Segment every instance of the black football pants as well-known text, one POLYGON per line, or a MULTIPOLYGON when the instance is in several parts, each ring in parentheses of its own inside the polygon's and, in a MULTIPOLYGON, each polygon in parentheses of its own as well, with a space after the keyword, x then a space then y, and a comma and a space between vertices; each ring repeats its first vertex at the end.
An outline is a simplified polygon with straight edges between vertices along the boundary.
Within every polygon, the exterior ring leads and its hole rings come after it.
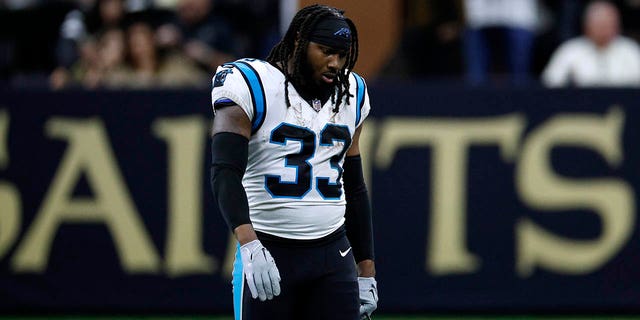
POLYGON ((281 294, 272 300, 261 301, 257 298, 253 299, 242 273, 242 266, 239 251, 236 255, 233 275, 235 320, 264 320, 269 319, 286 320, 290 319, 301 320, 311 319, 324 320, 359 320, 359 305, 358 288, 356 267, 350 245, 345 235, 323 246, 305 247, 292 246, 261 240, 262 244, 269 250, 275 261, 281 276, 281 294))

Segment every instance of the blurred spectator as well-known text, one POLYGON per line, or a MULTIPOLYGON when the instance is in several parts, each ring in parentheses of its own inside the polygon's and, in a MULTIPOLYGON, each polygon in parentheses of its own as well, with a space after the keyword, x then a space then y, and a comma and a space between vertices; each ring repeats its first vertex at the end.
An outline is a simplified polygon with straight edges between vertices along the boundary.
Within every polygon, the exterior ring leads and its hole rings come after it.
POLYGON ((221 64, 233 60, 235 48, 230 26, 224 17, 215 14, 212 0, 179 0, 177 7, 177 14, 173 22, 161 25, 156 34, 159 45, 163 48, 176 48, 182 50, 186 56, 194 60, 206 71, 211 71, 221 64))
POLYGON ((58 49, 58 60, 62 66, 69 66, 76 58, 74 54, 77 42, 86 36, 93 35, 110 28, 122 28, 125 15, 124 0, 98 0, 93 2, 81 2, 78 9, 71 11, 67 16, 61 27, 58 49))
POLYGON ((103 33, 100 39, 99 45, 100 51, 100 60, 105 73, 109 73, 123 66, 126 54, 125 34, 120 28, 113 28, 103 33))
POLYGON ((75 87, 79 86, 88 89, 95 89, 109 82, 112 77, 123 72, 125 56, 125 42, 123 30, 116 28, 112 28, 104 32, 99 38, 87 37, 83 39, 79 46, 79 53, 80 59, 74 63, 68 72, 53 71, 51 78, 51 88, 75 87))
POLYGON ((142 22, 136 22, 127 28, 126 43, 129 49, 127 57, 128 61, 127 67, 114 69, 105 76, 104 86, 108 88, 146 89, 155 87, 172 88, 203 86, 207 84, 208 75, 197 68, 195 64, 179 51, 169 51, 163 54, 155 44, 154 31, 149 24, 142 22))
MULTIPOLYGON (((122 28, 125 15, 124 0, 99 0, 91 2, 86 0, 78 2, 78 8, 68 13, 60 29, 60 36, 56 48, 56 55, 58 66, 53 72, 50 79, 51 86, 55 89, 60 89, 59 85, 66 83, 59 79, 74 78, 69 75, 65 75, 79 58, 79 53, 83 50, 78 46, 91 36, 96 37, 96 35, 109 29, 122 28)), ((87 63, 84 60, 81 64, 87 63)))
POLYGON ((94 81, 96 72, 96 67, 99 61, 97 43, 93 37, 84 37, 78 45, 78 50, 79 58, 69 69, 65 68, 58 68, 51 73, 50 80, 50 85, 52 89, 60 89, 66 87, 81 85, 81 84, 89 88, 95 88, 98 84, 94 81))
POLYGON ((103 86, 107 86, 110 82, 114 81, 113 78, 120 74, 124 73, 126 68, 125 62, 126 56, 126 51, 125 34, 120 28, 113 28, 103 33, 99 41, 99 48, 97 68, 98 74, 96 85, 103 86))
POLYGON ((620 19, 618 10, 612 3, 604 1, 594 1, 586 7, 583 17, 583 27, 584 35, 570 40, 561 45, 552 56, 542 75, 543 83, 550 87, 557 87, 571 85, 582 87, 591 86, 640 86, 640 47, 633 40, 620 35, 620 19))
POLYGON ((464 37, 464 55, 466 63, 466 72, 467 80, 472 84, 487 84, 490 65, 498 63, 498 53, 491 51, 503 47, 506 51, 507 70, 510 75, 510 80, 515 84, 525 84, 529 79, 529 70, 532 57, 532 49, 534 41, 535 31, 538 21, 536 0, 465 0, 464 5, 466 21, 466 29, 464 37))
MULTIPOLYGON (((103 36, 114 40, 112 29, 119 29, 122 34, 125 25, 138 21, 146 21, 155 26, 162 22, 167 24, 156 34, 162 58, 168 52, 173 52, 169 57, 196 61, 201 70, 210 71, 220 64, 233 59, 240 54, 244 56, 265 56, 272 45, 280 39, 278 32, 278 0, 218 0, 214 9, 212 0, 0 0, 0 84, 15 87, 61 88, 66 86, 99 87, 108 82, 110 72, 103 62, 95 62, 95 57, 101 56, 103 36), (182 55, 176 55, 174 51, 182 51, 182 55)), ((191 67, 194 62, 186 62, 191 67)))

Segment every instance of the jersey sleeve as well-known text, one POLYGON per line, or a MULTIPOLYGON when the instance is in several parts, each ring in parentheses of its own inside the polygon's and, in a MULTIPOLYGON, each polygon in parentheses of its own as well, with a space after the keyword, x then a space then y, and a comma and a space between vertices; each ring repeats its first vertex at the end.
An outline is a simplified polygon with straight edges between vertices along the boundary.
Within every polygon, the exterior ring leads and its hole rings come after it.
POLYGON ((250 85, 247 82, 238 68, 232 64, 227 64, 218 67, 215 75, 212 80, 212 89, 211 94, 213 111, 215 115, 216 109, 226 105, 235 104, 239 106, 247 115, 249 119, 253 121, 255 115, 254 111, 250 85))
POLYGON ((357 74, 353 72, 351 72, 355 80, 356 115, 356 127, 359 127, 364 121, 370 113, 370 104, 367 86, 364 78, 357 74))

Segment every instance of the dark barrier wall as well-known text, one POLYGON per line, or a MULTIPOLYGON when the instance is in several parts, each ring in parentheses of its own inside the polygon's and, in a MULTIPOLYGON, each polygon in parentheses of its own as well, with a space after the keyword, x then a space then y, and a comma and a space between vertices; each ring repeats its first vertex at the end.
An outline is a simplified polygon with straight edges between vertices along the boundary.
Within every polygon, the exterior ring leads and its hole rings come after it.
MULTIPOLYGON (((381 312, 468 310, 505 311, 640 311, 640 254, 637 215, 637 191, 640 186, 640 92, 628 90, 560 91, 534 90, 476 90, 409 85, 377 84, 370 88, 373 111, 361 140, 374 209, 381 312)), ((117 312, 231 312, 230 268, 235 245, 213 204, 208 185, 208 130, 211 119, 209 92, 56 92, 0 92, 0 312, 98 311, 117 312)))

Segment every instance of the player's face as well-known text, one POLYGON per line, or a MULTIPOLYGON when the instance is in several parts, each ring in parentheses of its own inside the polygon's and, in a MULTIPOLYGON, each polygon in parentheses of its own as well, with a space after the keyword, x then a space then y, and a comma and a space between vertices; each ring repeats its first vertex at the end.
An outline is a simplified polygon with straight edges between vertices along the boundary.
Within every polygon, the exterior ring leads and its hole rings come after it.
POLYGON ((314 42, 309 42, 307 53, 308 66, 310 67, 310 73, 313 83, 319 86, 331 86, 335 84, 338 72, 344 67, 346 60, 347 50, 340 50, 314 42))

